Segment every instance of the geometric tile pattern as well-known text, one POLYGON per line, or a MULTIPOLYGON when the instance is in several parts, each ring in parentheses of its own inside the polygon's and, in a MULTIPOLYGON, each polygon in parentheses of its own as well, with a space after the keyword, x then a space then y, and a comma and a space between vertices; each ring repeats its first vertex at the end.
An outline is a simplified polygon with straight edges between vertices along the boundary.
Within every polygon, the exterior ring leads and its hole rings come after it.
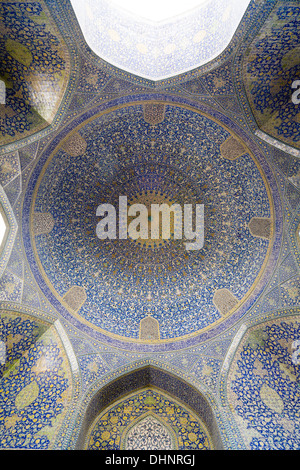
POLYGON ((138 440, 136 443, 138 449, 156 449, 160 448, 159 440, 167 440, 167 445, 174 446, 173 449, 183 450, 188 449, 207 450, 211 449, 210 439, 204 426, 199 419, 194 416, 190 411, 169 397, 161 393, 151 389, 147 389, 131 395, 103 412, 92 426, 88 433, 86 445, 86 448, 90 450, 105 450, 125 448, 130 449, 129 444, 132 439, 130 431, 134 424, 138 422, 146 416, 151 417, 160 425, 155 428, 152 427, 148 429, 149 433, 144 436, 142 432, 134 438, 138 440), (165 434, 168 432, 169 436, 165 434))
POLYGON ((61 102, 68 78, 69 60, 67 49, 54 23, 50 21, 49 14, 44 2, 2 2, 0 6, 0 38, 1 56, 0 75, 6 85, 6 105, 0 105, 0 146, 28 136, 35 132, 44 128, 49 125, 53 119, 61 102))
POLYGON ((72 389, 72 380, 67 361, 62 351, 60 342, 52 328, 49 329, 38 338, 30 334, 30 329, 37 330, 30 320, 21 321, 20 317, 10 320, 4 316, 4 331, 2 330, 9 348, 7 358, 10 363, 10 368, 4 363, 4 373, 1 383, 0 442, 1 448, 30 449, 49 449, 55 440, 55 435, 62 423, 71 397, 72 389), (15 357, 12 363, 12 353, 15 357))

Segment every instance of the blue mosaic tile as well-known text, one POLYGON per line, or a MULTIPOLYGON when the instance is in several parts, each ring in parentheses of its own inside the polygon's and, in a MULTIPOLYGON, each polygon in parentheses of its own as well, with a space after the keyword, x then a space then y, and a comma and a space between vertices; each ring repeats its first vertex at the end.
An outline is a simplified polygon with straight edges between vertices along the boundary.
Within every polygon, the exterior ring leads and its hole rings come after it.
POLYGON ((0 331, 0 338, 6 345, 5 363, 0 365, 0 375, 3 376, 3 372, 7 370, 17 360, 33 345, 38 338, 46 329, 45 325, 39 323, 33 319, 21 315, 19 316, 6 314, 2 312, 0 318, 0 322, 1 326, 0 331))
POLYGON ((22 292, 22 288, 23 284, 22 280, 8 271, 5 271, 2 276, 0 280, 0 300, 19 302, 21 298, 22 292))
POLYGON ((283 282, 288 279, 295 276, 298 272, 298 267, 294 258, 291 254, 281 263, 280 269, 279 271, 280 281, 283 282))
POLYGON ((219 145, 230 136, 229 132, 213 121, 187 110, 167 106, 163 124, 164 136, 160 127, 151 129, 144 120, 141 106, 124 108, 88 123, 80 130, 80 134, 87 144, 87 152, 77 157, 69 157, 63 150, 59 150, 47 170, 47 176, 39 190, 35 208, 36 212, 51 212, 55 219, 55 228, 50 234, 36 238, 36 246, 42 263, 46 269, 49 280, 61 296, 84 278, 88 299, 81 308, 80 315, 88 318, 100 328, 125 336, 129 333, 137 338, 140 318, 150 311, 159 321, 161 338, 179 337, 189 333, 203 328, 218 319, 219 315, 211 301, 216 288, 228 287, 240 300, 247 292, 248 288, 259 272, 260 264, 268 249, 268 241, 253 237, 245 225, 253 217, 270 217, 271 213, 266 190, 258 170, 248 152, 233 162, 220 157, 219 145), (206 220, 210 221, 206 234, 207 246, 198 256, 183 253, 179 256, 188 256, 188 261, 172 262, 174 274, 167 275, 165 264, 173 248, 169 246, 167 250, 147 251, 148 262, 142 261, 144 255, 138 244, 131 244, 131 258, 126 259, 126 249, 110 243, 101 245, 95 240, 94 230, 96 206, 102 198, 112 197, 108 184, 118 187, 129 196, 137 192, 157 192, 158 197, 174 198, 182 179, 186 179, 188 165, 191 178, 185 182, 185 188, 190 187, 191 199, 200 198, 204 202, 207 211, 206 220), (217 243, 216 249, 234 252, 224 265, 224 272, 220 268, 221 258, 215 258, 216 251, 211 247, 217 243), (225 197, 218 206, 211 204, 222 191, 239 203, 235 206, 229 204, 225 197), (94 276, 85 276, 83 258, 93 256, 88 265, 93 268, 94 276), (173 154, 183 151, 190 154, 189 159, 183 162, 170 155, 170 147, 173 154), (63 177, 56 187, 52 185, 51 171, 63 177), (169 132, 175 119, 181 123, 180 133, 169 132), (138 307, 128 310, 126 303, 132 295, 138 307), (131 273, 127 270, 133 258, 139 268, 131 273), (155 292, 155 302, 150 306, 147 297, 149 291, 155 292), (119 321, 121 311, 127 311, 126 325, 119 321), (112 292, 108 288, 112 271, 114 271, 114 286, 112 292), (72 251, 67 249, 68 240, 75 236, 72 251), (73 279, 65 275, 59 278, 58 272, 72 272, 73 279), (112 307, 109 317, 105 312, 107 301, 112 307), (243 254, 252 256, 251 269, 243 254), (122 156, 126 147, 131 155, 129 159, 122 156), (46 267, 51 260, 55 260, 55 269, 46 267), (85 237, 91 236, 87 253, 85 237), (150 263, 156 275, 149 276, 150 263), (121 288, 126 292, 125 296, 117 295, 121 288), (174 321, 181 311, 181 323, 174 321), (256 185, 249 184, 250 178, 255 178, 256 185), (68 224, 70 220, 79 221, 73 226, 68 224), (228 239, 230 243, 225 242, 225 224, 228 239), (169 182, 160 187, 163 178, 169 182), (71 199, 58 202, 62 196, 71 199), (220 187, 213 184, 215 180, 220 181, 220 187), (236 280, 244 278, 243 286, 236 280), (97 276, 97 283, 89 281, 97 276), (198 190, 192 183, 198 181, 198 190), (169 184, 172 173, 173 187, 169 184), (175 174, 169 165, 176 167, 175 174), (198 316, 201 311, 205 312, 205 316, 198 316), (235 222, 230 230, 230 220, 235 222), (91 181, 98 181, 96 188, 91 181), (166 292, 157 298, 158 292, 166 292), (202 277, 196 282, 195 275, 202 277), (165 288, 158 287, 163 281, 165 288), (213 233, 218 235, 215 243, 213 233), (157 265, 157 256, 162 259, 157 265), (179 298, 175 291, 182 293, 179 298), (99 135, 99 125, 103 129, 99 135), (205 257, 205 267, 201 268, 205 257), (78 280, 73 276, 78 272, 78 280), (247 245, 247 252, 242 248, 247 245), (58 254, 64 252, 63 258, 58 254))
POLYGON ((57 96, 58 87, 63 89, 65 85, 65 78, 68 73, 68 54, 63 53, 62 40, 53 26, 49 24, 49 19, 41 3, 37 2, 0 2, 0 20, 3 25, 0 36, 1 59, 0 66, 0 75, 6 84, 6 102, 5 111, 0 121, 0 146, 28 136, 34 132, 42 129, 48 126, 47 117, 43 117, 44 111, 59 105, 60 100, 57 96), (43 93, 32 93, 32 88, 39 80, 41 76, 43 81, 43 93), (50 101, 45 98, 47 94, 53 97, 50 101))
POLYGON ((293 307, 299 305, 300 293, 300 277, 298 276, 296 277, 291 279, 281 285, 281 297, 282 305, 286 307, 287 306, 293 307))

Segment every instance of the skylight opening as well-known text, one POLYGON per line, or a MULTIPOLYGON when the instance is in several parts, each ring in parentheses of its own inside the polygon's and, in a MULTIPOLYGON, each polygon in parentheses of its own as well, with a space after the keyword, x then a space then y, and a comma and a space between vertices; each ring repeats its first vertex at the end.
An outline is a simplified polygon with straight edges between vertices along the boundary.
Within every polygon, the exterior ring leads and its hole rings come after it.
POLYGON ((165 21, 176 16, 184 14, 197 7, 207 2, 209 0, 152 0, 149 2, 138 0, 108 0, 109 3, 116 6, 121 9, 125 10, 133 15, 144 19, 148 21, 159 22, 165 21))

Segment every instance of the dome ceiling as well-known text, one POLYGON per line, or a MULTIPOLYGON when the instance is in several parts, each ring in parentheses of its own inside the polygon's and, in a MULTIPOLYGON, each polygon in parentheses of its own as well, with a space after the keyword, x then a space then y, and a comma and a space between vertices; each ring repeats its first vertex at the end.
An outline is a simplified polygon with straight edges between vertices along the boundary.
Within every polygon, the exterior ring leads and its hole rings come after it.
POLYGON ((242 315, 244 305, 254 294, 256 288, 261 289, 264 270, 273 246, 275 222, 273 204, 268 182, 262 167, 264 161, 228 126, 195 108, 182 104, 145 101, 125 104, 117 109, 111 108, 101 112, 95 109, 76 120, 48 146, 34 173, 27 197, 33 196, 31 207, 31 239, 27 246, 33 269, 43 291, 65 317, 95 335, 120 341, 139 344, 167 343, 193 337, 242 315), (201 250, 187 251, 182 240, 131 240, 99 240, 96 235, 97 218, 96 211, 99 204, 109 203, 118 208, 119 196, 128 196, 128 206, 137 202, 149 208, 152 203, 204 204, 205 222, 205 244, 201 250))

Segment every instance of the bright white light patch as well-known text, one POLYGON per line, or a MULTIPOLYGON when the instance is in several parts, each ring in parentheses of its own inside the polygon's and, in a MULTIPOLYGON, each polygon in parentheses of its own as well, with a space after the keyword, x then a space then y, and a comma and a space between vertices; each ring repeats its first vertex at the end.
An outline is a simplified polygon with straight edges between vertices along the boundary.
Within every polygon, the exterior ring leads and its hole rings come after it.
POLYGON ((108 2, 128 11, 132 14, 145 19, 149 21, 160 22, 171 18, 180 15, 187 13, 190 10, 201 5, 202 4, 207 2, 207 0, 152 0, 149 2, 138 0, 110 0, 108 2))
POLYGON ((3 241, 6 230, 6 225, 3 217, 0 211, 0 247, 2 243, 2 241, 3 241))

